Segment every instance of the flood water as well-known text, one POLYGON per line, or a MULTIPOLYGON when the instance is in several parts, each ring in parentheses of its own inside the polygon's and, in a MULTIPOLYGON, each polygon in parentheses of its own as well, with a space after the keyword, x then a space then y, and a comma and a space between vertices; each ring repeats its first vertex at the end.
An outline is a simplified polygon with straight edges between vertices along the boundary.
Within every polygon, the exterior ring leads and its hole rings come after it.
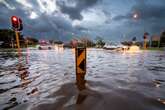
POLYGON ((75 59, 74 50, 70 49, 42 50, 32 49, 24 49, 21 58, 14 52, 7 52, 1 51, 0 54, 0 109, 5 110, 9 109, 16 110, 165 110, 165 52, 161 51, 143 51, 136 53, 129 53, 113 52, 109 50, 97 49, 88 49, 87 54, 87 58, 86 89, 80 92, 77 88, 75 84, 76 77, 75 74, 75 59))

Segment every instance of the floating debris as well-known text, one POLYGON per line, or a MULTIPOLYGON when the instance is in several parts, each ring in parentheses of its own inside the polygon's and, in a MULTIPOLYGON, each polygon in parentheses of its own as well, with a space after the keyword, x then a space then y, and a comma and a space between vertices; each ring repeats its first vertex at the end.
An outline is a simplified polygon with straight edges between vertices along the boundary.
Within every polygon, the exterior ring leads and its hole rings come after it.
POLYGON ((27 93, 27 95, 33 95, 37 94, 38 88, 34 88, 30 93, 27 93))
POLYGON ((165 105, 165 99, 158 99, 159 102, 165 105))
POLYGON ((153 82, 156 87, 160 87, 160 85, 164 82, 165 82, 164 80, 161 80, 155 79, 153 82))
POLYGON ((17 99, 14 97, 9 100, 11 102, 15 102, 17 99))

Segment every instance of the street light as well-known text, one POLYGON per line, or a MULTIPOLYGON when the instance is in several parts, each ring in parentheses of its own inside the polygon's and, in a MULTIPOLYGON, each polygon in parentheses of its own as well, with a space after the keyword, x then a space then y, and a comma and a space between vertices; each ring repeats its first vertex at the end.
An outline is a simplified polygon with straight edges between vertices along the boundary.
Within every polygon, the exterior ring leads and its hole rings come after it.
POLYGON ((132 17, 134 18, 132 19, 136 19, 135 20, 139 18, 139 15, 136 11, 135 13, 133 13, 132 17))
POLYGON ((138 14, 134 14, 133 17, 135 19, 139 18, 138 17, 138 14))

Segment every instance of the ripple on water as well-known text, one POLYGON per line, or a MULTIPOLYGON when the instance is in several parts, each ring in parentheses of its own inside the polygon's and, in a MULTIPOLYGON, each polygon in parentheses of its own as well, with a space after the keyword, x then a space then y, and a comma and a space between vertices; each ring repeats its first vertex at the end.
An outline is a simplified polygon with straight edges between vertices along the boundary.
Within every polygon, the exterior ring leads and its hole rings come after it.
POLYGON ((51 110, 60 108, 64 110, 80 108, 83 110, 100 110, 105 109, 122 110, 164 110, 165 108, 164 102, 165 96, 165 85, 164 80, 165 76, 163 73, 165 72, 164 63, 164 54, 155 52, 144 52, 133 54, 125 54, 103 50, 93 49, 87 52, 87 73, 86 77, 87 81, 87 89, 82 92, 78 91, 75 84, 75 72, 74 55, 70 49, 65 49, 63 53, 58 53, 58 51, 40 50, 29 49, 28 54, 24 52, 22 57, 23 59, 20 63, 16 58, 10 55, 1 55, 4 53, 0 53, 0 109, 8 109, 12 108, 19 109, 30 109, 34 110, 43 109, 47 109, 51 110))

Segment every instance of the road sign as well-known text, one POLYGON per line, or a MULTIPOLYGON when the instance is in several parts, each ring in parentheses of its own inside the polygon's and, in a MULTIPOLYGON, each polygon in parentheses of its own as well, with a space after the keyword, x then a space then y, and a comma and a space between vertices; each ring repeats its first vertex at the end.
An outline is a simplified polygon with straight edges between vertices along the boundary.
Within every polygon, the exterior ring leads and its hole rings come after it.
POLYGON ((20 49, 20 46, 19 35, 18 31, 15 31, 16 36, 17 48, 20 49))
POLYGON ((74 49, 76 50, 75 51, 76 55, 75 53, 76 59, 76 78, 78 89, 81 90, 85 89, 85 81, 86 67, 86 48, 84 47, 78 47, 74 49))
POLYGON ((77 47, 76 50, 76 74, 85 74, 86 72, 86 48, 82 47, 77 47))

